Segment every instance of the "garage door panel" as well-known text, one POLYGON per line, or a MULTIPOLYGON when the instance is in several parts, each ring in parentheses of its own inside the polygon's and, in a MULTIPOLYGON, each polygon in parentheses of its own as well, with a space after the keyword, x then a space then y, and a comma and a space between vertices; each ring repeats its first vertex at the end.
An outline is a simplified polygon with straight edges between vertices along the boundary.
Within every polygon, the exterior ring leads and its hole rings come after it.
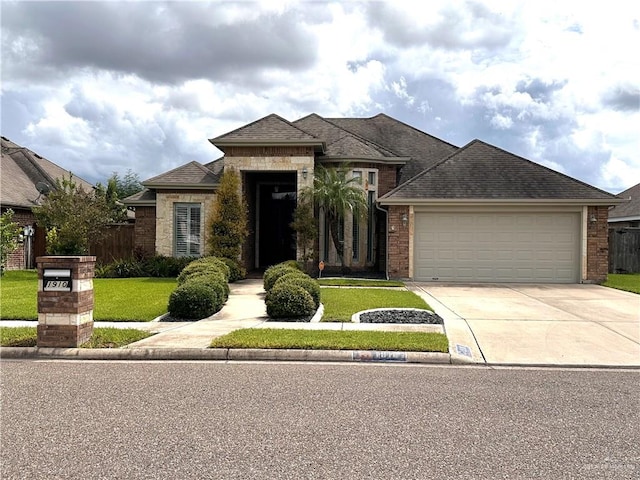
POLYGON ((475 214, 452 213, 417 213, 415 217, 415 231, 414 246, 415 252, 414 277, 418 280, 462 281, 473 282, 538 282, 569 283, 578 282, 579 261, 580 213, 524 213, 486 212, 475 214))

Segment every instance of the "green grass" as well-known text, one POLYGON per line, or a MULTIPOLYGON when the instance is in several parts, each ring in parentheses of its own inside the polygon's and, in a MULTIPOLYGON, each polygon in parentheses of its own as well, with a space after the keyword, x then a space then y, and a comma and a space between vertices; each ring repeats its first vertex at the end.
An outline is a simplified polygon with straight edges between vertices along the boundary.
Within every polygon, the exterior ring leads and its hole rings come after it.
POLYGON ((429 305, 417 295, 407 290, 393 290, 362 288, 355 289, 345 288, 321 288, 321 300, 325 308, 322 321, 336 321, 349 322, 354 313, 364 310, 376 308, 415 308, 430 309, 429 305))
MULTIPOLYGON (((134 342, 148 337, 152 335, 151 333, 135 329, 95 328, 90 341, 80 346, 83 348, 118 348, 134 342)), ((0 346, 7 347, 31 347, 36 346, 37 340, 37 331, 36 327, 0 327, 0 346)))
POLYGON ((240 329, 212 340, 211 348, 257 348, 290 349, 369 350, 394 351, 409 351, 448 352, 448 341, 445 335, 438 333, 410 332, 356 331, 302 330, 296 329, 240 329))
POLYGON ((403 283, 399 281, 389 280, 354 279, 340 278, 321 278, 317 280, 321 286, 342 286, 365 287, 404 287, 403 283))
MULTIPOLYGON (((124 279, 94 279, 94 321, 150 321, 159 316, 166 313, 169 295, 176 288, 176 279, 166 278, 128 278, 124 279)), ((0 319, 14 319, 37 320, 37 273, 33 271, 7 271, 0 281, 0 319)))
POLYGON ((603 283, 604 286, 627 291, 635 293, 640 294, 640 273, 636 273, 634 274, 609 274, 607 281, 603 283))

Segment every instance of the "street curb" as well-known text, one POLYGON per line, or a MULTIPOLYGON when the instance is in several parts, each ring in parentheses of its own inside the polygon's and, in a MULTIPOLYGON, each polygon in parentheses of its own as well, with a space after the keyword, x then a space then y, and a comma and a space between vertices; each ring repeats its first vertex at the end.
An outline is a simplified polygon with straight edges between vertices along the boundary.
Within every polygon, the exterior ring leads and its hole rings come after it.
POLYGON ((97 360, 202 360, 235 361, 303 361, 326 362, 373 362, 396 363, 452 364, 450 353, 418 352, 339 350, 264 349, 186 348, 129 348, 107 349, 62 348, 17 347, 0 347, 0 359, 56 359, 97 360))

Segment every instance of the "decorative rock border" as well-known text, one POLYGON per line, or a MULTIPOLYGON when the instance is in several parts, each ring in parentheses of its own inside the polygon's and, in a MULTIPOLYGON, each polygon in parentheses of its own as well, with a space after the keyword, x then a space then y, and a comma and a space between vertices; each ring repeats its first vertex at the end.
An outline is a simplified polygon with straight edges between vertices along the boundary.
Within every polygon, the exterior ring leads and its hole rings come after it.
POLYGON ((391 324, 395 324, 404 325, 409 324, 416 325, 443 325, 443 320, 435 312, 426 309, 410 308, 388 307, 386 308, 379 308, 366 310, 358 312, 352 315, 351 321, 355 323, 391 324), (423 322, 419 321, 401 322, 372 322, 362 321, 361 316, 369 314, 383 313, 386 312, 398 312, 399 317, 404 312, 413 312, 424 313, 429 317, 431 321, 423 322))

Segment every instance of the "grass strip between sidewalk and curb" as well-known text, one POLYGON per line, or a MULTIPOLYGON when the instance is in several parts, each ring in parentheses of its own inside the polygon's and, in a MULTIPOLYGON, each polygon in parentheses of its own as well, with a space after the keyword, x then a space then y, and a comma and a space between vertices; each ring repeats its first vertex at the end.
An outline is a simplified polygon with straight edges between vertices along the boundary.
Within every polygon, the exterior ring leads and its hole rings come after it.
POLYGON ((267 349, 299 349, 322 350, 368 350, 391 351, 435 352, 448 353, 448 339, 444 334, 438 333, 412 332, 356 331, 305 330, 293 329, 242 329, 214 339, 211 344, 211 348, 244 348, 267 349))
POLYGON ((365 310, 379 308, 414 308, 431 310, 430 306, 421 298, 413 292, 406 290, 392 290, 369 288, 334 288, 328 287, 321 289, 321 301, 324 305, 325 310, 322 318, 322 322, 350 322, 353 314, 365 310))
MULTIPOLYGON (((167 312, 168 298, 177 285, 175 278, 154 278, 144 277, 140 278, 108 279, 104 278, 93 279, 95 304, 94 309, 94 321, 150 321, 167 312)), ((7 320, 37 320, 37 301, 38 279, 36 271, 9 271, 4 274, 0 283, 0 296, 2 303, 0 310, 0 318, 7 320)))
MULTIPOLYGON (((118 348, 143 339, 153 335, 152 333, 134 329, 104 328, 95 328, 90 340, 81 346, 81 348, 118 348)), ((37 340, 37 327, 0 327, 0 346, 5 347, 32 347, 36 346, 37 340)))
POLYGON ((627 291, 634 293, 640 294, 640 273, 633 274, 608 274, 607 281, 602 284, 604 286, 616 289, 627 291))

